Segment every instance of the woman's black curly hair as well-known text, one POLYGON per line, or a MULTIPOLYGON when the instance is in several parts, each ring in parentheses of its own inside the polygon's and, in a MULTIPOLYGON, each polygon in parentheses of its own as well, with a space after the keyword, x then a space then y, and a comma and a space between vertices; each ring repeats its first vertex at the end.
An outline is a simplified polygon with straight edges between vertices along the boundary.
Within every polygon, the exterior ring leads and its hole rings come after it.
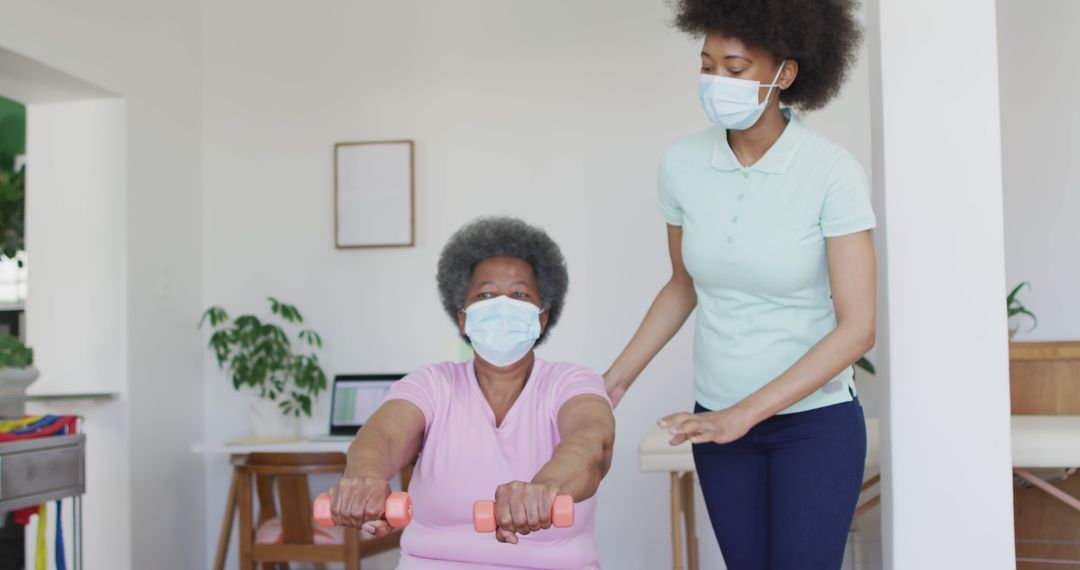
POLYGON ((861 40, 861 28, 856 19, 857 0, 672 0, 676 11, 675 24, 680 30, 698 36, 713 34, 738 39, 749 47, 759 47, 770 51, 779 61, 786 58, 793 59, 799 63, 799 75, 788 89, 781 92, 780 99, 783 103, 805 110, 820 109, 838 92, 857 56, 857 49, 861 40))
POLYGON ((457 324, 458 312, 464 307, 468 287, 477 264, 491 257, 514 257, 525 261, 532 267, 543 306, 548 312, 547 327, 536 343, 542 343, 550 330, 560 318, 568 287, 568 275, 566 263, 558 246, 543 230, 518 219, 506 217, 486 217, 477 219, 458 230, 446 243, 438 261, 437 282, 441 301, 444 309, 453 322, 457 324))

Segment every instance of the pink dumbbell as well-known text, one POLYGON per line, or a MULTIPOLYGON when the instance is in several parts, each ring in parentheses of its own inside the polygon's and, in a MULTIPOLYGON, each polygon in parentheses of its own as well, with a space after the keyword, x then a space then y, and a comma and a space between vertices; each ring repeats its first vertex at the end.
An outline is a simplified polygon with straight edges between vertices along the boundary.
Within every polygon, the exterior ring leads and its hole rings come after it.
MULTIPOLYGON (((495 532, 497 526, 495 516, 495 502, 491 500, 479 500, 474 503, 473 510, 473 516, 474 528, 476 532, 485 533, 495 532)), ((574 503, 572 497, 568 495, 561 495, 556 497, 552 506, 551 519, 553 526, 560 528, 572 527, 574 520, 574 503)))
MULTIPOLYGON (((383 518, 394 528, 400 529, 406 527, 412 520, 412 500, 406 492, 394 492, 387 497, 385 505, 383 518)), ((326 528, 335 526, 331 513, 329 493, 320 493, 314 502, 313 517, 317 525, 326 528)))

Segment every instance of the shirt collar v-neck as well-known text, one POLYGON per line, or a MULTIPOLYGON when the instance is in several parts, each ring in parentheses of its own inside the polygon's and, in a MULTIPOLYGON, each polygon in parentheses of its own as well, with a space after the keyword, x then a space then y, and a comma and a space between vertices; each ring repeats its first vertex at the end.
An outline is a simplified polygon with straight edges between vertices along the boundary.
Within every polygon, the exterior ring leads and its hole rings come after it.
POLYGON ((534 363, 525 384, 515 400, 505 415, 501 424, 496 425, 495 413, 479 385, 479 381, 475 368, 475 360, 469 360, 467 368, 471 385, 477 396, 488 420, 493 429, 500 430, 507 426, 518 413, 522 399, 526 397, 526 392, 533 389, 533 385, 543 363, 541 359, 534 356, 534 363))
POLYGON ((723 171, 752 170, 770 174, 783 174, 798 148, 806 128, 790 109, 782 109, 782 112, 789 120, 780 136, 763 156, 751 166, 745 167, 739 162, 727 140, 727 130, 719 128, 715 129, 716 135, 711 163, 712 168, 723 171))

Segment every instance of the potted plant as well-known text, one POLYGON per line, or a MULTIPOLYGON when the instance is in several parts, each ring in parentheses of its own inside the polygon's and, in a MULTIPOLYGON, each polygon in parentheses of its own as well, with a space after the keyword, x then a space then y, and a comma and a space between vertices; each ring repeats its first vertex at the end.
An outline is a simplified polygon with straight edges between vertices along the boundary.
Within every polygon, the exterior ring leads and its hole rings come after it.
POLYGON ((0 393, 7 394, 23 394, 28 386, 39 377, 39 372, 33 365, 33 350, 24 345, 16 336, 4 335, 0 337, 0 393))
POLYGON ((1009 321, 1009 340, 1013 338, 1020 328, 1019 315, 1023 315, 1028 317, 1033 321, 1032 330, 1038 326, 1038 321, 1036 315, 1024 306, 1017 298, 1022 288, 1026 286, 1030 289, 1030 283, 1025 281, 1017 285, 1007 296, 1007 313, 1009 321), (1014 321, 1013 317, 1018 317, 1014 321))
POLYGON ((208 346, 213 352, 220 368, 228 373, 235 389, 249 394, 249 416, 255 437, 298 435, 300 415, 311 417, 312 400, 327 387, 327 381, 315 351, 323 346, 321 338, 314 330, 302 328, 303 318, 294 306, 269 298, 271 314, 265 321, 249 313, 231 319, 223 308, 216 306, 206 309, 200 322, 200 327, 208 323, 212 330, 208 346), (286 328, 293 332, 296 342, 294 347, 286 328))

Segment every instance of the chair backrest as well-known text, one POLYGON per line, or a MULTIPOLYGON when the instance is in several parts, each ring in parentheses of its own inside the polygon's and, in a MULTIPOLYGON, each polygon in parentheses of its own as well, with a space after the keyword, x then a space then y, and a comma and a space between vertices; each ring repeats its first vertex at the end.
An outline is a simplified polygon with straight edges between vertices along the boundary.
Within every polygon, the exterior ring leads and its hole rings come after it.
POLYGON ((256 527, 277 515, 276 506, 280 506, 280 516, 283 543, 288 544, 312 544, 314 532, 311 509, 312 502, 308 487, 307 475, 344 472, 347 457, 342 453, 251 453, 246 463, 237 467, 239 471, 255 477, 258 482, 259 512, 256 527))

